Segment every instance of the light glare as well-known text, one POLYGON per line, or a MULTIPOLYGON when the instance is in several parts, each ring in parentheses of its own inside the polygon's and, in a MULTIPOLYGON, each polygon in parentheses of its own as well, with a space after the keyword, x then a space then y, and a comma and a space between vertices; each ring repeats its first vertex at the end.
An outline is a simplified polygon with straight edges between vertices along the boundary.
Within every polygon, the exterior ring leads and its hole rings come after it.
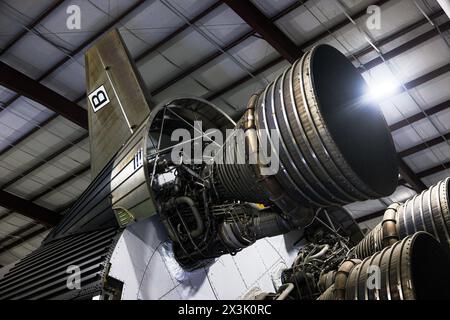
POLYGON ((399 84, 394 81, 385 81, 383 82, 371 85, 370 88, 369 94, 371 99, 378 100, 389 96, 396 92, 399 88, 399 84))

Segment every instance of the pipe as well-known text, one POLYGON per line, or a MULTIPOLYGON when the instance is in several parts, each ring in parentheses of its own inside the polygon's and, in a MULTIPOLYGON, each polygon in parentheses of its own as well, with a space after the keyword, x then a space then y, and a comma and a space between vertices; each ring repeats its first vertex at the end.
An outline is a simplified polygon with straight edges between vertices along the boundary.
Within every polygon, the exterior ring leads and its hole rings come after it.
POLYGON ((387 209, 384 213, 382 221, 377 225, 360 241, 355 248, 355 252, 357 257, 361 259, 369 256, 398 241, 399 237, 397 231, 397 216, 398 208, 402 205, 398 203, 392 203, 387 209))
POLYGON ((335 293, 335 288, 334 284, 333 284, 324 291, 317 299, 318 300, 336 300, 335 293))
POLYGON ((319 278, 318 285, 317 285, 320 291, 323 293, 330 287, 334 285, 335 280, 337 272, 338 271, 332 270, 334 271, 330 271, 324 274, 321 274, 319 278))
POLYGON ((343 262, 343 263, 339 268, 336 274, 334 285, 334 295, 337 301, 338 300, 345 300, 345 294, 347 282, 350 272, 354 267, 360 263, 361 263, 361 260, 355 259, 350 259, 352 260, 347 260, 343 262))
POLYGON ((286 283, 281 286, 280 289, 283 288, 283 290, 280 295, 275 299, 277 300, 285 300, 293 290, 294 289, 294 285, 291 283, 286 283))
POLYGON ((228 247, 236 250, 244 248, 252 244, 257 240, 267 237, 275 236, 287 233, 299 227, 302 222, 298 220, 286 219, 276 212, 260 211, 252 209, 253 213, 247 214, 247 218, 241 220, 236 213, 231 213, 231 217, 235 216, 236 218, 228 218, 218 228, 219 235, 222 240, 228 247))
POLYGON ((194 203, 194 201, 190 198, 186 196, 182 196, 175 199, 175 203, 178 204, 185 204, 189 206, 194 216, 196 223, 196 229, 192 230, 190 234, 192 238, 195 238, 199 236, 203 233, 204 228, 203 221, 197 208, 194 203))
MULTIPOLYGON (((190 209, 194 217, 196 224, 196 228, 190 232, 189 230, 189 234, 193 239, 203 234, 204 228, 203 221, 199 212, 194 202, 191 198, 186 196, 181 197, 173 198, 168 201, 161 206, 160 212, 164 212, 166 210, 176 209, 177 205, 183 204, 187 205, 190 209)), ((168 219, 163 213, 161 220, 168 230, 169 236, 172 240, 176 239, 174 230, 170 226, 167 220, 168 219)))
POLYGON ((324 244, 326 245, 323 245, 321 250, 316 254, 309 257, 308 256, 308 260, 310 259, 314 259, 318 258, 322 256, 329 250, 330 246, 328 244, 324 244))
POLYGON ((381 225, 382 225, 382 244, 384 248, 391 245, 398 241, 399 237, 397 231, 397 211, 400 206, 400 203, 392 203, 385 212, 383 218, 381 225))

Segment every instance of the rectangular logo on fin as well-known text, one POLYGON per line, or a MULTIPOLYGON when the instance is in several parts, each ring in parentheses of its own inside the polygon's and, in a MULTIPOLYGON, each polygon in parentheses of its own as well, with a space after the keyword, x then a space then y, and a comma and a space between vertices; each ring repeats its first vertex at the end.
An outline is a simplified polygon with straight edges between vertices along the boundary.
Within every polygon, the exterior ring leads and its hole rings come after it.
POLYGON ((102 84, 101 86, 88 95, 88 99, 93 108, 93 111, 96 112, 102 108, 110 102, 107 92, 102 84))

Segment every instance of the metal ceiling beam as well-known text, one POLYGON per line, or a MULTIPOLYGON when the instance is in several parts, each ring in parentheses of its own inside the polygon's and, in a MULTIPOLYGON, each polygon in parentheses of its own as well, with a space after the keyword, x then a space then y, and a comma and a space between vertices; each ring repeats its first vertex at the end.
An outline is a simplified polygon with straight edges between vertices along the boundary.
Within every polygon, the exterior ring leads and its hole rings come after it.
MULTIPOLYGON (((48 187, 44 190, 34 195, 33 196, 33 197, 29 200, 34 201, 51 192, 58 189, 60 187, 64 185, 73 179, 78 177, 83 174, 84 174, 90 170, 90 165, 89 165, 78 168, 75 172, 70 172, 67 174, 57 182, 51 185, 47 186, 48 187)), ((1 202, 0 205, 1 207, 1 202)))
POLYGON ((423 84, 436 78, 448 72, 450 72, 450 63, 447 64, 437 68, 432 71, 404 84, 405 86, 408 90, 423 84))
MULTIPOLYGON (((254 30, 242 35, 238 38, 234 40, 220 50, 218 50, 209 56, 204 58, 196 64, 183 71, 163 84, 152 90, 151 95, 155 96, 175 83, 191 74, 220 56, 225 52, 233 48, 255 34, 255 30, 254 30)), ((329 35, 329 32, 334 32, 347 25, 350 23, 346 18, 324 32, 302 44, 301 48, 305 49, 313 44, 329 35)), ((272 23, 283 17, 306 3, 307 0, 303 1, 297 1, 288 6, 270 19, 272 23)), ((353 20, 360 18, 366 14, 366 10, 361 10, 352 16, 353 20)), ((380 0, 373 4, 379 6, 380 6, 388 2, 390 0, 380 0)), ((370 47, 370 51, 374 51, 373 47, 370 47)), ((396 39, 392 39, 391 41, 396 39)))
POLYGON ((283 32, 250 1, 234 0, 222 0, 249 25, 258 33, 277 51, 288 61, 292 63, 296 60, 303 54, 301 49, 283 32))
POLYGON ((87 112, 82 107, 43 85, 37 81, 14 69, 3 62, 0 61, 0 85, 1 85, 19 94, 39 103, 62 116, 75 123, 81 127, 87 129, 88 127, 87 112))
MULTIPOLYGON (((430 33, 426 33, 407 42, 398 48, 392 50, 383 55, 387 60, 396 56, 418 45, 434 36, 438 35, 434 28, 434 32, 432 37, 430 33)), ((410 89, 411 88, 430 80, 433 76, 435 77, 448 71, 449 66, 446 65, 433 71, 433 73, 425 75, 405 84, 406 88, 410 89)), ((225 93, 235 88, 239 85, 251 79, 248 75, 222 89, 216 92, 206 96, 210 101, 225 93)), ((315 37, 300 47, 303 49, 315 43, 336 30, 351 23, 346 19, 344 21, 327 31, 315 37)), ((369 69, 374 67, 380 63, 376 62, 381 58, 377 58, 364 65, 366 67, 361 67, 359 71, 366 71, 367 67, 369 69)), ((258 73, 262 73, 274 65, 274 61, 272 61, 258 69, 258 73)), ((362 10, 350 18, 353 20, 357 19, 366 14, 366 10, 362 10)), ((440 28, 450 28, 449 22, 441 25, 440 28)), ((378 6, 389 1, 379 1, 378 6)))
MULTIPOLYGON (((392 34, 374 42, 374 46, 373 46, 369 45, 362 49, 358 51, 349 58, 353 61, 357 58, 360 58, 365 55, 375 51, 374 47, 380 48, 382 46, 394 41, 410 32, 411 32, 420 27, 429 23, 429 20, 426 18, 424 18, 414 23, 393 33, 392 34)), ((444 14, 444 10, 439 10, 429 15, 429 18, 432 20, 438 18, 444 14)))
POLYGON ((56 114, 51 116, 46 120, 45 120, 37 126, 32 129, 28 132, 23 135, 12 143, 7 146, 2 150, 0 152, 0 157, 7 152, 28 138, 35 133, 44 126, 51 122, 53 120, 58 117, 58 114, 56 114))
POLYGON ((385 211, 385 208, 384 210, 380 210, 376 212, 354 219, 358 223, 362 223, 376 218, 380 218, 384 215, 385 211))
POLYGON ((440 172, 448 170, 450 174, 450 169, 446 169, 446 168, 450 168, 450 161, 445 163, 444 163, 428 169, 422 171, 416 174, 419 178, 424 178, 440 172))
POLYGON ((398 153, 401 158, 404 158, 411 155, 429 148, 437 145, 441 143, 448 142, 447 140, 450 140, 450 133, 429 140, 425 142, 402 151, 398 153))
POLYGON ((25 36, 28 32, 28 31, 33 29, 39 24, 48 16, 60 5, 65 1, 63 0, 57 0, 43 11, 40 15, 29 24, 20 32, 9 41, 4 47, 0 49, 0 55, 1 55, 11 48, 16 43, 25 36))
MULTIPOLYGON (((439 33, 434 27, 433 29, 420 35, 388 52, 382 54, 384 59, 384 60, 380 57, 378 57, 364 64, 360 68, 361 73, 366 70, 371 69, 385 62, 383 61, 388 60, 393 58, 417 46, 434 37, 439 35, 439 33)), ((439 25, 442 33, 450 29, 450 21, 449 21, 439 25)))
POLYGON ((83 134, 83 135, 75 139, 69 143, 60 148, 43 159, 38 162, 37 163, 18 175, 7 182, 0 186, 0 190, 4 190, 5 189, 34 171, 43 165, 54 159, 59 156, 66 151, 73 147, 77 144, 88 138, 88 134, 83 134))
MULTIPOLYGON (((78 54, 102 35, 117 24, 120 21, 133 11, 137 9, 141 5, 147 1, 144 0, 139 0, 127 9, 116 18, 112 20, 106 25, 97 32, 91 37, 85 41, 74 50, 66 55, 65 57, 55 64, 34 81, 40 82, 55 71, 61 66, 67 62, 72 59, 72 57, 78 54)), ((6 108, 21 96, 19 93, 7 101, 3 106, 3 108, 6 108)), ((53 107, 57 109, 58 105, 53 107)))
POLYGON ((5 237, 1 239, 0 240, 0 248, 6 243, 9 241, 13 240, 17 240, 17 238, 21 238, 21 234, 22 235, 33 228, 37 226, 36 225, 35 223, 29 223, 19 228, 15 231, 9 234, 5 237))
MULTIPOLYGON (((429 81, 450 71, 450 63, 429 72, 423 75, 404 84, 404 85, 408 90, 423 84, 429 81)), ((251 79, 253 79, 248 75, 243 77, 235 82, 215 92, 206 95, 206 99, 213 100, 224 94, 229 91, 233 90, 233 89, 251 79)), ((278 58, 259 68, 252 74, 259 74, 264 72, 275 65, 284 60, 279 58, 278 58)))
POLYGON ((0 190, 0 206, 21 214, 27 217, 31 218, 44 225, 50 227, 55 225, 60 221, 60 216, 54 212, 50 210, 40 206, 30 201, 24 199, 2 190, 0 190))
MULTIPOLYGON (((152 90, 151 95, 155 96, 171 86, 172 85, 191 74, 202 67, 211 62, 222 55, 223 53, 228 51, 252 36, 257 32, 255 30, 251 30, 235 39, 219 50, 216 51, 208 56, 203 58, 197 63, 189 67, 164 83, 160 85, 156 88, 152 90)), ((303 1, 303 3, 297 1, 287 7, 274 16, 269 19, 272 23, 289 13, 301 6, 308 1, 303 1)))
MULTIPOLYGON (((12 143, 11 143, 2 150, 0 152, 0 157, 7 152, 27 139, 42 128, 47 125, 59 116, 58 114, 54 114, 29 131, 24 134, 12 143)), ((73 102, 78 104, 81 100, 82 98, 78 99, 77 99, 73 102)))
POLYGON ((413 172, 405 162, 402 158, 398 157, 398 159, 399 171, 404 181, 406 181, 419 195, 423 190, 427 189, 426 185, 421 181, 419 175, 413 172))
POLYGON ((174 38, 190 27, 190 25, 194 24, 206 16, 217 8, 222 5, 222 1, 216 1, 216 2, 191 19, 188 23, 186 23, 167 36, 138 55, 135 59, 135 61, 139 61, 143 59, 160 48, 174 38))
MULTIPOLYGON (((91 169, 89 165, 88 166, 82 167, 77 170, 78 171, 72 172, 71 172, 66 175, 57 182, 51 185, 47 186, 48 187, 44 190, 32 196, 28 201, 31 202, 35 201, 49 193, 52 192, 58 188, 68 183, 74 179, 87 172, 91 169)), ((10 214, 14 212, 14 210, 10 210, 10 211, 1 215, 0 216, 0 221, 5 218, 9 216, 10 214)), ((63 208, 63 209, 56 212, 58 215, 66 209, 72 205, 68 205, 70 206, 63 208)), ((0 207, 1 205, 1 200, 0 202, 0 207)), ((26 201, 28 200, 23 200, 26 201)))
POLYGON ((1 254, 13 248, 26 242, 27 241, 32 239, 41 234, 47 230, 47 228, 43 227, 42 227, 38 229, 24 236, 23 236, 19 239, 10 243, 3 247, 0 247, 0 254, 1 254))
MULTIPOLYGON (((22 234, 31 228, 28 229, 27 226, 30 227, 30 224, 21 228, 20 232, 18 232, 17 236, 21 236, 21 239, 18 240, 6 245, 5 247, 0 247, 0 254, 38 235, 47 230, 47 228, 43 227, 29 234, 22 236, 22 234)), ((65 178, 41 192, 28 201, 30 202, 36 200, 39 198, 61 186, 69 182, 77 176, 90 170, 89 166, 86 168, 82 168, 76 172, 68 176, 70 177, 65 178)), ((61 210, 58 211, 59 213, 54 213, 59 219, 60 215, 59 214, 61 212, 70 207, 73 203, 61 210)), ((1 216, 0 215, 0 220, 8 216, 11 213, 7 213, 1 216)), ((6 242, 8 236, 0 240, 0 244, 6 242)), ((0 205, 3 206, 1 200, 0 198, 0 205)), ((27 200, 21 199, 22 202, 27 200)), ((1 191, 0 192, 0 197, 1 197, 1 191)), ((22 214, 22 212, 17 212, 22 214)))
POLYGON ((389 126, 391 132, 397 130, 398 130, 420 120, 421 120, 429 116, 433 115, 450 108, 450 99, 439 104, 425 110, 425 112, 420 112, 409 117, 403 120, 397 122, 389 126))

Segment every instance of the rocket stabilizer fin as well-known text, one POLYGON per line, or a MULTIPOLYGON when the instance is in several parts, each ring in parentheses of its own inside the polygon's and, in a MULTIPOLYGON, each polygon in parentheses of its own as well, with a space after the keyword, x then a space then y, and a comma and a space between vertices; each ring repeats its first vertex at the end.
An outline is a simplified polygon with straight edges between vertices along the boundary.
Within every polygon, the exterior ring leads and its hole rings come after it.
POLYGON ((145 119, 150 114, 150 105, 144 84, 117 29, 113 29, 86 52, 85 57, 87 88, 90 142, 91 154, 91 169, 92 177, 96 176, 145 119))

